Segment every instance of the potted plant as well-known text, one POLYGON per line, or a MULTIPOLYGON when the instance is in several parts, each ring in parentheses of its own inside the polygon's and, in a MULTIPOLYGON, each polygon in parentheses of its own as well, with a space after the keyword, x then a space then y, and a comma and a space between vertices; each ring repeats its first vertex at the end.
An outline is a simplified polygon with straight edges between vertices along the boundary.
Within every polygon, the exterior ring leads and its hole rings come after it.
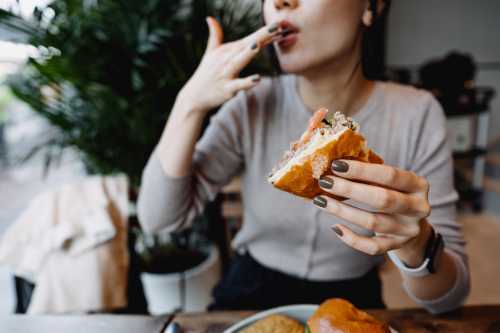
POLYGON ((140 259, 141 271, 141 279, 148 304, 148 312, 154 315, 183 311, 203 311, 211 301, 211 291, 220 278, 221 266, 218 249, 206 238, 206 224, 203 217, 199 217, 193 226, 194 230, 187 230, 173 234, 169 233, 160 233, 153 235, 147 235, 135 229, 137 240, 135 247, 140 259))
MULTIPOLYGON (((89 174, 125 173, 129 178, 133 193, 137 193, 143 169, 160 136, 178 92, 195 70, 204 52, 208 33, 204 17, 212 15, 220 21, 226 33, 226 39, 231 40, 245 36, 257 28, 261 21, 257 3, 244 0, 157 0, 136 1, 114 0, 56 0, 35 9, 31 18, 23 18, 15 14, 15 10, 0 10, 0 28, 9 39, 33 45, 38 48, 38 57, 28 59, 19 72, 9 78, 8 83, 15 96, 30 105, 34 111, 46 119, 59 130, 58 134, 33 148, 33 153, 43 149, 48 165, 69 147, 77 151, 89 174)), ((191 241, 200 233, 206 232, 203 228, 186 231, 179 235, 155 236, 144 235, 138 228, 131 236, 138 239, 141 267, 147 273, 166 276, 176 270, 184 272, 211 258, 209 242, 191 241)), ((261 59, 250 66, 248 72, 268 73, 269 65, 261 59)))

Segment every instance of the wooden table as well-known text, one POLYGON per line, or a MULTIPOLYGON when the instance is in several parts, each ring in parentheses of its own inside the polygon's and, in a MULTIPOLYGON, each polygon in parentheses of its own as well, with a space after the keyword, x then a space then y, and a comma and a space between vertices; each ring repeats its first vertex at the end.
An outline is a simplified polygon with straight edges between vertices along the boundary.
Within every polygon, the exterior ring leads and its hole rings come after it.
POLYGON ((13 315, 8 316, 0 316, 0 333, 144 333, 161 333, 172 316, 162 316, 157 317, 122 315, 87 315, 83 316, 55 315, 46 316, 13 315))
MULTIPOLYGON (((418 310, 414 309, 406 310, 379 310, 367 311, 379 319, 388 323, 400 333, 426 332, 441 332, 446 333, 450 332, 479 333, 500 333, 500 305, 498 306, 480 306, 466 307, 449 315, 435 316, 431 315, 424 310, 418 310)), ((182 326, 186 333, 222 333, 224 329, 236 322, 252 314, 252 312, 217 312, 219 313, 197 314, 186 314, 178 315, 173 319, 182 326)))
MULTIPOLYGON (((115 315, 63 316, 13 316, 0 317, 0 333, 64 333, 68 332, 80 333, 162 333, 166 323, 170 320, 172 316, 162 316, 156 317, 115 315)), ((487 306, 467 307, 451 314, 440 316, 433 316, 422 310, 378 310, 369 312, 378 318, 387 322, 401 333, 426 332, 500 333, 500 305, 498 306, 487 306)), ((174 316, 173 320, 179 323, 186 333, 221 333, 228 327, 240 320, 253 314, 253 312, 213 312, 215 313, 183 314, 174 316)))

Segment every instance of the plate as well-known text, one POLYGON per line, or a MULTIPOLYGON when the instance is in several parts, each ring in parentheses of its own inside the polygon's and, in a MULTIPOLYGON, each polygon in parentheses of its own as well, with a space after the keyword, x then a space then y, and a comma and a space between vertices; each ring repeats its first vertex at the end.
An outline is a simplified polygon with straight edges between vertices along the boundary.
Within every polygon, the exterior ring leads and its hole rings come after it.
POLYGON ((284 306, 275 308, 258 313, 239 322, 235 324, 222 333, 236 333, 257 321, 271 315, 278 314, 284 315, 293 318, 305 325, 308 319, 316 310, 320 306, 316 305, 291 305, 289 306, 284 306))
MULTIPOLYGON (((261 312, 240 321, 227 329, 222 333, 238 333, 243 329, 249 326, 255 322, 264 318, 271 315, 279 314, 287 316, 295 319, 305 325, 307 321, 313 314, 319 306, 317 305, 291 305, 289 306, 284 306, 275 308, 261 312)), ((399 333, 391 328, 390 329, 392 333, 399 333)))

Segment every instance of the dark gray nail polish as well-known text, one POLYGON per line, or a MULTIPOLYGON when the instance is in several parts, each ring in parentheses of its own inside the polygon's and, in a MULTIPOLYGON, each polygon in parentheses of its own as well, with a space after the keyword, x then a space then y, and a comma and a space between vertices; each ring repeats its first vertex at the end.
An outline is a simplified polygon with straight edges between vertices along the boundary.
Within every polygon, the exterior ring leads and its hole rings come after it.
POLYGON ((280 35, 284 37, 285 37, 289 34, 291 30, 289 29, 285 29, 283 30, 278 34, 280 35))
POLYGON ((340 237, 344 236, 343 235, 343 232, 339 227, 335 225, 336 226, 332 226, 332 230, 340 237))
POLYGON ((275 23, 269 27, 268 31, 269 33, 273 33, 277 31, 279 27, 279 24, 277 23, 275 23))
POLYGON ((349 169, 349 164, 343 161, 334 161, 332 164, 332 170, 336 172, 344 173, 348 171, 349 169))
POLYGON ((257 43, 253 43, 251 47, 252 50, 256 50, 258 48, 258 44, 257 43))
POLYGON ((314 198, 313 203, 317 206, 322 208, 326 208, 327 204, 327 200, 324 198, 320 196, 318 196, 314 198))
POLYGON ((329 177, 328 177, 322 176, 319 181, 319 185, 321 188, 328 189, 332 189, 334 184, 332 179, 329 177))
POLYGON ((252 82, 259 82, 261 79, 260 75, 256 75, 252 76, 252 82))

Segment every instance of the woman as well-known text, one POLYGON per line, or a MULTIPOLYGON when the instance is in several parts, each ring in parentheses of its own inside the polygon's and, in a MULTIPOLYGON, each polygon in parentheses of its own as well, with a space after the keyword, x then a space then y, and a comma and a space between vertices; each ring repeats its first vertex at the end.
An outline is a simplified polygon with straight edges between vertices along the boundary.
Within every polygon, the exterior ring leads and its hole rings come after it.
POLYGON ((402 273, 406 292, 417 302, 432 312, 442 312, 458 307, 469 292, 469 278, 462 234, 456 221, 454 205, 457 198, 452 181, 452 161, 445 137, 445 121, 442 110, 430 94, 413 88, 368 80, 364 75, 361 60, 363 35, 386 4, 367 0, 264 0, 263 9, 266 26, 241 40, 224 44, 220 25, 212 18, 208 19, 210 35, 206 52, 197 70, 179 94, 161 139, 144 172, 139 204, 139 217, 145 231, 175 230, 186 226, 231 178, 241 173, 244 223, 233 244, 238 253, 226 275, 215 289, 213 309, 258 309, 293 303, 318 303, 330 297, 344 297, 360 307, 383 307, 377 268, 386 252, 402 273), (320 185, 325 191, 348 198, 347 202, 339 202, 320 195, 310 203, 275 189, 266 182, 266 176, 291 141, 299 137, 314 110, 323 107, 342 111, 356 119, 369 144, 387 163, 382 166, 350 161, 335 161, 332 166, 334 176, 321 178, 320 185), (257 75, 238 79, 239 72, 265 47, 270 44, 274 46, 283 75, 276 78, 261 78, 257 75), (197 144, 202 121, 209 110, 224 103, 197 144), (442 237, 446 248, 440 247, 442 237))

